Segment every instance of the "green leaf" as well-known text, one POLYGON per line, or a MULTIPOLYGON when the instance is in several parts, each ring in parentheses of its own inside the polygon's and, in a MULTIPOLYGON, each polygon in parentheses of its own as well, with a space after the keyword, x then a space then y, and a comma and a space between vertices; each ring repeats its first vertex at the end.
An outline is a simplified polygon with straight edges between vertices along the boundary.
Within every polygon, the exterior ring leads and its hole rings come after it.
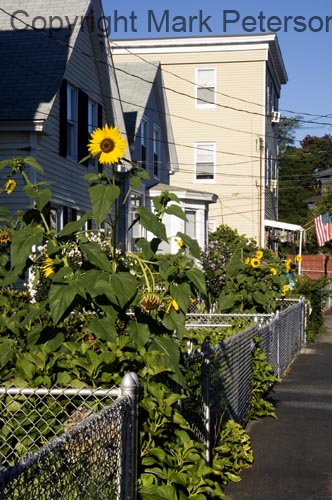
POLYGON ((193 268, 185 272, 188 278, 196 287, 199 291, 205 295, 206 293, 206 285, 205 276, 202 271, 197 268, 193 268))
POLYGON ((172 204, 165 209, 165 213, 170 214, 168 215, 173 215, 187 222, 187 218, 184 211, 183 210, 180 206, 173 204, 172 204))
POLYGON ((37 161, 34 157, 29 156, 24 159, 24 163, 28 165, 38 172, 42 174, 44 174, 44 170, 42 166, 37 161))
POLYGON ((96 221, 97 227, 101 224, 111 212, 115 202, 118 198, 120 194, 120 188, 115 185, 109 185, 97 184, 89 187, 90 197, 92 208, 93 214, 96 221))
POLYGON ((110 261, 107 256, 98 243, 94 242, 90 242, 86 243, 80 243, 79 247, 83 253, 87 260, 89 262, 98 268, 107 271, 112 271, 112 265, 110 261))
POLYGON ((97 338, 111 342, 115 342, 117 335, 115 324, 115 319, 108 316, 101 319, 94 319, 90 321, 89 326, 90 330, 97 338))
POLYGON ((183 312, 185 313, 187 312, 190 301, 191 290, 189 284, 187 283, 183 283, 178 285, 174 284, 170 284, 170 294, 175 300, 178 304, 183 312))
POLYGON ((220 296, 218 302, 218 309, 220 312, 232 309, 234 306, 235 302, 233 297, 229 295, 225 295, 227 296, 220 296))
POLYGON ((176 236, 180 238, 189 249, 194 258, 199 259, 200 259, 200 248, 197 241, 193 239, 187 235, 181 232, 178 232, 176 236))
POLYGON ((264 305, 266 304, 266 300, 267 298, 265 293, 258 291, 254 291, 256 292, 253 292, 252 296, 256 303, 257 302, 259 304, 264 305))
POLYGON ((140 222, 143 227, 153 234, 158 238, 164 241, 167 241, 167 236, 165 226, 164 224, 160 222, 156 215, 151 212, 150 210, 145 207, 141 206, 142 207, 138 207, 136 211, 139 215, 140 222))
POLYGON ((104 294, 108 297, 110 301, 122 308, 136 295, 137 291, 137 282, 135 278, 127 272, 122 272, 112 275, 106 275, 96 282, 94 289, 99 292, 104 294))
POLYGON ((133 188, 138 190, 140 188, 141 184, 141 179, 138 177, 131 177, 129 180, 130 183, 133 188))
POLYGON ((140 495, 143 500, 178 500, 178 499, 175 487, 172 485, 164 485, 160 486, 154 485, 144 487, 140 489, 140 495))
POLYGON ((55 325, 56 325, 73 301, 77 293, 77 289, 75 286, 65 285, 51 285, 49 293, 49 302, 53 321, 55 325))
POLYGON ((59 233, 59 236, 67 236, 77 232, 80 231, 87 221, 89 219, 92 217, 92 212, 87 212, 78 220, 67 223, 64 227, 59 233))
POLYGON ((33 198, 39 211, 42 211, 43 209, 51 199, 52 197, 52 192, 50 189, 46 188, 39 191, 36 186, 32 185, 26 185, 23 189, 23 190, 27 195, 28 197, 33 198))
POLYGON ((89 181, 98 181, 99 179, 99 174, 92 173, 88 173, 83 176, 83 178, 89 181))
POLYGON ((129 334, 133 340, 137 349, 138 349, 145 346, 151 335, 149 327, 147 324, 138 323, 135 321, 129 321, 127 328, 129 334))
POLYGON ((17 231, 10 230, 11 246, 11 257, 12 267, 16 269, 22 270, 24 267, 28 258, 31 255, 33 246, 40 244, 43 238, 44 234, 44 229, 41 227, 27 226, 17 231))

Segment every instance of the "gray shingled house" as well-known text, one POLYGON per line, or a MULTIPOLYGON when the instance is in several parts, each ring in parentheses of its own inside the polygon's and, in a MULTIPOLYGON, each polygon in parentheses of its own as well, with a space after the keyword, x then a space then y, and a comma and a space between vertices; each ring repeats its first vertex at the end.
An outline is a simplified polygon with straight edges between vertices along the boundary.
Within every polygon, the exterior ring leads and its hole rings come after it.
MULTIPOLYGON (((33 156, 39 161, 45 170, 44 177, 32 170, 30 174, 35 182, 46 180, 54 181, 51 205, 51 218, 54 225, 60 228, 67 222, 77 218, 90 207, 86 181, 82 177, 85 173, 98 171, 98 163, 94 160, 89 160, 82 165, 77 162, 88 155, 87 146, 90 131, 103 124, 116 124, 124 133, 125 129, 112 60, 110 56, 108 36, 104 26, 103 10, 100 0, 1 0, 0 21, 0 159, 33 156)), ((1 204, 14 211, 29 204, 18 188, 9 196, 2 196, 1 204)))
MULTIPOLYGON (((151 178, 143 182, 140 189, 132 190, 128 210, 129 216, 127 220, 129 224, 135 217, 135 209, 141 205, 152 207, 152 198, 159 195, 166 190, 176 194, 180 201, 180 205, 186 214, 187 222, 173 216, 165 216, 164 220, 169 238, 169 244, 162 243, 162 251, 177 253, 179 247, 176 242, 176 235, 178 231, 185 233, 197 239, 202 249, 207 241, 207 225, 209 204, 216 202, 217 198, 213 194, 190 190, 185 187, 170 186, 169 179, 172 174, 178 170, 178 163, 172 127, 171 115, 169 113, 162 72, 159 62, 150 62, 139 61, 115 64, 117 79, 119 83, 119 88, 132 160, 143 166, 151 178)), ((128 245, 132 250, 136 238, 146 235, 143 228, 136 223, 129 232, 128 245)))

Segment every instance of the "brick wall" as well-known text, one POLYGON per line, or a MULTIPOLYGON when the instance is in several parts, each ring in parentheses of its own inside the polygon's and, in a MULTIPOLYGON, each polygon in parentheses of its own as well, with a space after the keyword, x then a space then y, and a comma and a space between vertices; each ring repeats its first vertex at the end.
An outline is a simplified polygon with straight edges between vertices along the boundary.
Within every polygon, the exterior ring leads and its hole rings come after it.
MULTIPOLYGON (((325 275, 325 267, 326 265, 327 277, 332 279, 332 256, 326 255, 302 255, 302 261, 301 270, 302 274, 312 279, 319 279, 325 275)), ((294 261, 294 255, 289 257, 294 261)))

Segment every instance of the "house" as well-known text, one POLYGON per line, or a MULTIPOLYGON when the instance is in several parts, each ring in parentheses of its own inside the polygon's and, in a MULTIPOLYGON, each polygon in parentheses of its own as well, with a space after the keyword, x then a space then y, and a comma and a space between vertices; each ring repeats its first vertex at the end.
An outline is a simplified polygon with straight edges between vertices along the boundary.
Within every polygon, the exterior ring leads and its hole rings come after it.
POLYGON ((136 237, 148 236, 138 222, 134 224, 137 207, 143 205, 153 210, 153 198, 160 195, 165 190, 177 195, 181 207, 186 215, 187 221, 169 215, 165 216, 164 221, 170 242, 161 244, 160 251, 177 253, 176 235, 178 231, 183 232, 196 239, 202 248, 208 240, 208 213, 210 204, 216 202, 216 196, 211 193, 205 193, 184 188, 180 188, 170 184, 170 179, 179 169, 173 132, 160 63, 155 61, 150 64, 138 61, 117 64, 116 71, 132 160, 145 169, 149 175, 149 179, 143 180, 139 188, 132 188, 128 201, 127 209, 129 216, 120 227, 127 232, 129 228, 128 243, 129 249, 134 249, 136 237))
POLYGON ((278 169, 277 130, 280 117, 279 104, 281 86, 287 82, 287 76, 277 38, 275 34, 246 35, 120 40, 112 43, 112 51, 116 67, 125 62, 139 60, 147 65, 156 60, 160 61, 175 141, 179 168, 170 178, 170 185, 203 192, 214 192, 218 197, 218 202, 210 206, 209 229, 214 230, 221 224, 226 224, 237 229, 240 233, 255 238, 260 246, 265 246, 270 228, 265 222, 278 220, 278 169))
MULTIPOLYGON (((109 41, 103 23, 103 13, 100 0, 59 0, 55 2, 51 0, 2 0, 0 26, 0 159, 33 156, 44 168, 45 176, 32 169, 28 174, 33 182, 54 181, 50 211, 51 225, 59 229, 69 221, 74 220, 90 208, 87 183, 82 176, 87 173, 98 172, 98 161, 91 159, 80 165, 79 161, 88 155, 87 146, 90 131, 104 124, 115 124, 125 133, 125 128, 112 60, 109 54, 109 41)), ((15 212, 31 203, 18 188, 9 196, 2 197, 1 204, 15 212)))

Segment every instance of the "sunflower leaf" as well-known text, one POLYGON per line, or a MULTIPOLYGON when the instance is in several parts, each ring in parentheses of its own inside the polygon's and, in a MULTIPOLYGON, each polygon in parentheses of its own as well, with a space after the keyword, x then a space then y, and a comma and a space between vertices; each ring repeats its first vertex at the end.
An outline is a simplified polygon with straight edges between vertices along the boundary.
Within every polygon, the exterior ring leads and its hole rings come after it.
POLYGON ((110 213, 113 207, 115 202, 120 194, 120 188, 115 185, 111 185, 97 184, 89 187, 90 197, 94 217, 98 227, 103 222, 110 213))

